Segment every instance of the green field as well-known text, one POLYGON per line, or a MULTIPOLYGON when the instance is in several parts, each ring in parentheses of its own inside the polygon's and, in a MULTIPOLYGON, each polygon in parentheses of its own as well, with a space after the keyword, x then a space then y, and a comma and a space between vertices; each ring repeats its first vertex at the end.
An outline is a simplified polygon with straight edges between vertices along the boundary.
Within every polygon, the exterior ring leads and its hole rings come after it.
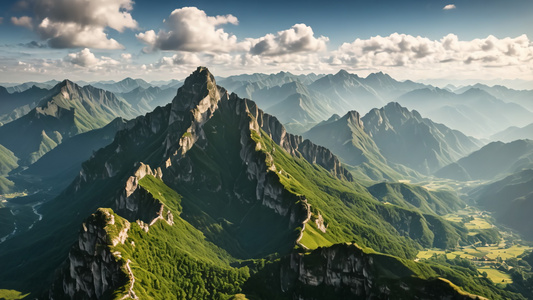
POLYGON ((459 250, 445 253, 445 251, 438 249, 430 249, 418 252, 417 258, 422 259, 427 259, 431 257, 435 254, 439 255, 444 253, 448 259, 452 259, 459 255, 462 258, 470 259, 481 258, 486 255, 490 259, 496 259, 499 255, 502 260, 506 260, 510 258, 519 256, 527 250, 531 250, 533 248, 529 247, 520 245, 515 245, 507 249, 496 247, 478 247, 474 248, 470 247, 459 250))
POLYGON ((489 279, 490 279, 495 283, 507 284, 511 284, 513 282, 510 276, 510 275, 507 274, 501 271, 488 267, 480 267, 482 268, 478 268, 478 269, 480 273, 485 272, 487 273, 489 279))
POLYGON ((5 300, 15 300, 22 299, 26 298, 29 294, 22 294, 21 292, 14 290, 12 290, 0 289, 0 299, 5 300))
POLYGON ((309 221, 306 225, 302 238, 299 243, 309 249, 315 249, 319 247, 324 247, 331 246, 333 243, 327 240, 321 232, 320 233, 313 221, 309 221))

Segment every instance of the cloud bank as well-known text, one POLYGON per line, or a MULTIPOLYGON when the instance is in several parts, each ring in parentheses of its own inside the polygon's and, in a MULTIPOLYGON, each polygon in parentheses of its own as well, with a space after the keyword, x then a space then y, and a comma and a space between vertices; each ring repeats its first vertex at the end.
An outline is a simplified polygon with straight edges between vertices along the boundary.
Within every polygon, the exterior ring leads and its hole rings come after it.
POLYGON ((124 49, 122 45, 114 39, 109 38, 105 31, 108 27, 122 33, 126 29, 133 29, 138 27, 137 23, 129 13, 133 8, 133 0, 35 0, 25 5, 31 5, 35 17, 23 16, 19 18, 15 17, 11 19, 13 24, 34 30, 43 40, 47 40, 50 47, 55 48, 70 48, 85 47, 101 49, 124 49))
POLYGON ((287 30, 281 31, 276 34, 268 34, 258 39, 248 39, 251 45, 250 53, 254 55, 274 56, 302 52, 311 52, 326 51, 326 43, 330 40, 326 37, 322 36, 318 38, 314 38, 314 33, 311 27, 304 24, 296 24, 287 30))
POLYGON ((238 25, 238 19, 232 15, 218 16, 207 16, 205 12, 195 7, 184 7, 173 11, 165 22, 167 30, 160 30, 157 34, 153 29, 136 35, 139 40, 148 45, 147 51, 160 50, 170 50, 196 52, 206 51, 213 52, 228 52, 240 49, 236 36, 228 33, 218 26, 228 24, 238 25))

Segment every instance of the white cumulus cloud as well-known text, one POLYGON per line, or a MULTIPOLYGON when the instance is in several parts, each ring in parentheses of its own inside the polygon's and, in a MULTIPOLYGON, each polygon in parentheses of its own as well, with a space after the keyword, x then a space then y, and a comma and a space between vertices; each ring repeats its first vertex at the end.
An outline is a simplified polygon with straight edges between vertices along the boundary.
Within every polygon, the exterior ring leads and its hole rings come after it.
POLYGON ((366 39, 357 39, 351 43, 344 43, 326 60, 330 65, 339 66, 355 69, 390 70, 401 67, 406 67, 411 72, 418 70, 433 73, 445 72, 454 73, 469 72, 471 75, 491 67, 492 73, 499 72, 498 74, 516 74, 533 69, 533 43, 525 34, 514 38, 509 37, 500 39, 493 36, 481 39, 475 39, 467 41, 460 41, 457 35, 450 34, 439 40, 434 40, 424 37, 395 33, 385 37, 377 36, 366 39))
POLYGON ((12 16, 11 21, 14 25, 19 26, 25 27, 29 29, 33 29, 32 18, 27 16, 23 16, 18 18, 17 17, 13 17, 12 16))
MULTIPOLYGON (((57 48, 67 48, 86 47, 102 49, 120 49, 124 47, 114 39, 109 38, 106 32, 107 27, 122 33, 126 29, 132 29, 137 28, 137 23, 133 18, 130 13, 133 8, 133 0, 35 0, 29 3, 33 9, 34 15, 33 19, 29 17, 22 17, 18 19, 19 24, 22 18, 29 18, 29 23, 34 30, 40 35, 42 39, 47 40, 50 47, 57 48)), ((29 25, 20 25, 30 27, 29 25)))
POLYGON ((89 68, 108 66, 117 65, 121 63, 108 57, 103 56, 98 59, 87 47, 78 52, 69 54, 65 57, 65 61, 77 66, 89 68))
POLYGON ((325 36, 315 37, 312 28, 304 24, 296 24, 289 29, 282 31, 280 31, 276 34, 268 34, 258 39, 247 39, 251 44, 250 53, 254 55, 272 56, 303 52, 317 52, 326 50, 326 43, 330 40, 325 36))
POLYGON ((447 4, 449 5, 445 5, 443 8, 443 10, 451 10, 456 9, 456 8, 455 4, 447 4))
POLYGON ((150 30, 136 35, 138 39, 149 46, 147 50, 170 50, 194 52, 200 52, 204 51, 213 52, 228 52, 240 49, 242 46, 237 43, 237 37, 224 31, 219 25, 228 24, 238 25, 238 20, 234 15, 214 16, 208 16, 204 11, 194 7, 183 7, 172 12, 165 22, 168 30, 161 30, 156 34, 154 30, 150 30))

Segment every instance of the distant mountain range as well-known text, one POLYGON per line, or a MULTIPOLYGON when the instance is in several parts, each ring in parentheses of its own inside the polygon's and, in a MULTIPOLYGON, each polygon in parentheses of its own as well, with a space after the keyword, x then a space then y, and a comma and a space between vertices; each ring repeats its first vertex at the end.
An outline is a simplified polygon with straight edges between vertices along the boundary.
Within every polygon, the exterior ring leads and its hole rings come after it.
POLYGON ((0 144, 14 152, 20 160, 19 165, 27 166, 38 160, 44 154, 60 144, 63 140, 81 133, 102 127, 117 117, 134 118, 137 114, 129 104, 117 98, 114 94, 89 86, 81 87, 72 82, 65 80, 57 85, 47 92, 47 96, 40 100, 37 106, 18 119, 0 127, 0 144))
POLYGON ((498 133, 491 136, 490 139, 494 141, 510 142, 515 140, 522 139, 528 139, 533 140, 533 123, 528 125, 520 128, 515 126, 510 127, 498 133))
POLYGON ((505 102, 499 99, 485 91, 477 88, 470 88, 459 94, 445 90, 436 88, 425 88, 409 92, 396 99, 399 103, 411 109, 415 109, 424 115, 436 122, 442 123, 453 129, 459 130, 470 136, 483 137, 488 137, 511 126, 524 126, 530 123, 533 118, 533 112, 514 102, 505 102))
POLYGON ((493 180, 519 171, 523 169, 533 168, 533 140, 517 140, 509 143, 497 142, 493 142, 487 145, 465 157, 435 172, 436 177, 448 178, 462 181, 467 180, 493 180))

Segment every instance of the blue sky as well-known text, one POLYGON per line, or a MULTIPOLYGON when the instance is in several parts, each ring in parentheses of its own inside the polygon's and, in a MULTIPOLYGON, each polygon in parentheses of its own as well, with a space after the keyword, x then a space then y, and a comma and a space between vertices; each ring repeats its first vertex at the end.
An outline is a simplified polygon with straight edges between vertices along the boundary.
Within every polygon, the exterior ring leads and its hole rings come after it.
POLYGON ((296 73, 333 73, 342 68, 362 75, 376 71, 384 71, 400 79, 510 79, 533 80, 533 0, 486 0, 344 1, 229 1, 61 0, 2 0, 0 6, 0 82, 57 79, 70 76, 75 80, 119 79, 129 76, 155 80, 185 77, 199 64, 208 66, 217 75, 225 76, 240 73, 289 71, 296 73))

